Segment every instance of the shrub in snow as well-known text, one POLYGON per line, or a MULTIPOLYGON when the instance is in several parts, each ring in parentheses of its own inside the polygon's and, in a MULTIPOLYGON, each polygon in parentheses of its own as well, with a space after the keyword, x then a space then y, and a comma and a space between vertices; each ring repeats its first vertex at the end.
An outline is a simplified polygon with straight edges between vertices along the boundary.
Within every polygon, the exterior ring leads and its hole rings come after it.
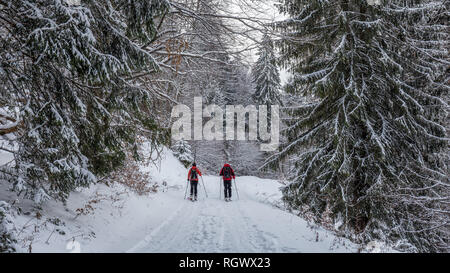
POLYGON ((14 224, 13 215, 11 210, 11 206, 7 203, 3 201, 0 201, 0 253, 7 252, 16 252, 15 245, 17 241, 15 236, 16 234, 16 230, 14 224))
POLYGON ((141 169, 141 165, 137 162, 130 159, 126 161, 125 165, 112 173, 110 175, 107 179, 107 181, 116 182, 124 185, 139 195, 144 195, 152 192, 156 192, 159 186, 157 182, 152 181, 149 173, 143 172, 141 169))

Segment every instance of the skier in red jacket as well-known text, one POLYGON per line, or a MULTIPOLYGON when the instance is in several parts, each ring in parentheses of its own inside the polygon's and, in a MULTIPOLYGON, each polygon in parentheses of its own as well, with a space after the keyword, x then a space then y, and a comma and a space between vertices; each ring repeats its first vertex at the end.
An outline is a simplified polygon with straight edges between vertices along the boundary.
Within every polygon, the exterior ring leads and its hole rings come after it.
POLYGON ((203 176, 202 175, 200 171, 196 166, 196 163, 194 162, 191 168, 188 173, 188 177, 187 180, 190 181, 190 200, 195 201, 197 201, 197 188, 198 184, 199 176, 203 176))
POLYGON ((232 179, 235 179, 235 175, 234 171, 228 163, 225 163, 220 172, 219 175, 223 177, 224 189, 224 193, 225 201, 231 201, 232 189, 232 179))

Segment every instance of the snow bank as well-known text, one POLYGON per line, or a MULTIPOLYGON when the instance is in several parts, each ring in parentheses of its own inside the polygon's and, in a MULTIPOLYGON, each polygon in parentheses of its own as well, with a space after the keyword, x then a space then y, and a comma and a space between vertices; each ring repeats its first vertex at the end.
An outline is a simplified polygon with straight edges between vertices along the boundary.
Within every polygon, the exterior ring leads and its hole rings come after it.
POLYGON ((273 205, 277 207, 284 207, 281 200, 282 196, 280 189, 283 185, 276 180, 268 179, 260 179, 262 178, 255 179, 255 177, 249 176, 236 177, 236 185, 238 189, 245 193, 252 200, 273 205))
MULTIPOLYGON (((141 169, 144 172, 148 172, 152 178, 156 181, 162 184, 166 182, 168 187, 177 188, 184 187, 186 183, 187 174, 187 170, 181 162, 175 157, 170 149, 164 147, 162 150, 160 159, 155 163, 151 163, 146 166, 142 166, 141 169)), ((156 158, 156 152, 153 152, 152 158, 156 158)), ((144 147, 148 145, 144 145, 144 147)))
MULTIPOLYGON (((0 189, 0 200, 15 200, 15 207, 21 207, 22 213, 15 218, 15 225, 18 231, 18 252, 124 252, 140 241, 145 236, 145 229, 164 221, 169 211, 176 209, 177 203, 166 202, 163 192, 144 196, 140 196, 121 184, 115 184, 108 186, 103 184, 93 185, 89 188, 83 188, 71 194, 66 205, 53 201, 49 201, 42 205, 42 210, 38 210, 32 201, 15 197, 15 193, 9 192, 5 182, 0 189)), ((155 164, 141 166, 141 170, 150 174, 152 181, 167 185, 166 189, 179 191, 184 181, 187 170, 173 155, 170 151, 164 147, 161 160, 155 164)))

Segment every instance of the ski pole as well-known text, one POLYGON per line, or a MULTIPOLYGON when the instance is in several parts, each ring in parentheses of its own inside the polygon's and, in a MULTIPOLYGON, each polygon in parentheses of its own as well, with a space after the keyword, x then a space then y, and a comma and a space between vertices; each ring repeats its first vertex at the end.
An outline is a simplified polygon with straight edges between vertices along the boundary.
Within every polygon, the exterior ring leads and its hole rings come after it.
POLYGON ((185 189, 185 192, 184 199, 186 199, 187 190, 189 181, 187 181, 185 189))
POLYGON ((202 179, 202 175, 201 177, 202 182, 205 192, 206 198, 208 198, 208 196, 204 182, 203 177, 202 179))
POLYGON ((222 192, 222 188, 221 177, 219 177, 219 200, 223 199, 222 198, 221 196, 222 192))
POLYGON ((234 180, 235 188, 238 199, 239 200, 240 199, 238 191, 237 186, 235 179, 232 180, 234 180))

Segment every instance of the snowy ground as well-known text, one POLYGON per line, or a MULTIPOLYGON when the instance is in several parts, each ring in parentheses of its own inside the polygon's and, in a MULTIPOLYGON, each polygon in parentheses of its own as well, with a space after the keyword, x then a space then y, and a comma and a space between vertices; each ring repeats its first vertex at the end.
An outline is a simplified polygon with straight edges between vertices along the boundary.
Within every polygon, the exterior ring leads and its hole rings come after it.
POLYGON ((260 201, 265 201, 263 190, 259 197, 252 194, 251 189, 275 188, 276 181, 258 179, 254 177, 246 177, 238 178, 240 199, 229 203, 219 200, 219 178, 214 176, 206 176, 204 180, 206 188, 209 193, 209 198, 203 198, 195 203, 183 200, 184 191, 170 191, 158 201, 158 205, 162 209, 166 203, 177 204, 175 209, 171 209, 166 219, 150 229, 144 239, 128 250, 130 252, 305 252, 354 251, 355 247, 348 243, 349 248, 345 247, 333 236, 322 230, 311 230, 305 221, 300 218, 260 201))
MULTIPOLYGON (((310 226, 306 221, 275 206, 280 204, 280 185, 277 181, 252 177, 236 177, 240 200, 234 194, 233 201, 228 203, 219 199, 219 177, 211 175, 204 175, 204 183, 209 196, 206 199, 203 187, 199 187, 200 195, 198 203, 184 200, 186 170, 167 150, 159 168, 155 166, 145 167, 155 181, 168 183, 165 188, 157 193, 146 196, 138 196, 120 185, 111 186, 99 185, 72 194, 66 206, 52 202, 46 203, 41 216, 36 217, 32 203, 22 200, 23 212, 32 214, 17 216, 16 223, 20 233, 20 251, 26 252, 31 247, 32 252, 68 252, 72 251, 91 252, 356 252, 359 246, 319 228, 310 226), (86 213, 76 216, 79 208, 84 208, 86 213), (56 217, 64 223, 57 222, 56 217)), ((3 190, 0 200, 12 200, 12 193, 6 196, 3 190)))

